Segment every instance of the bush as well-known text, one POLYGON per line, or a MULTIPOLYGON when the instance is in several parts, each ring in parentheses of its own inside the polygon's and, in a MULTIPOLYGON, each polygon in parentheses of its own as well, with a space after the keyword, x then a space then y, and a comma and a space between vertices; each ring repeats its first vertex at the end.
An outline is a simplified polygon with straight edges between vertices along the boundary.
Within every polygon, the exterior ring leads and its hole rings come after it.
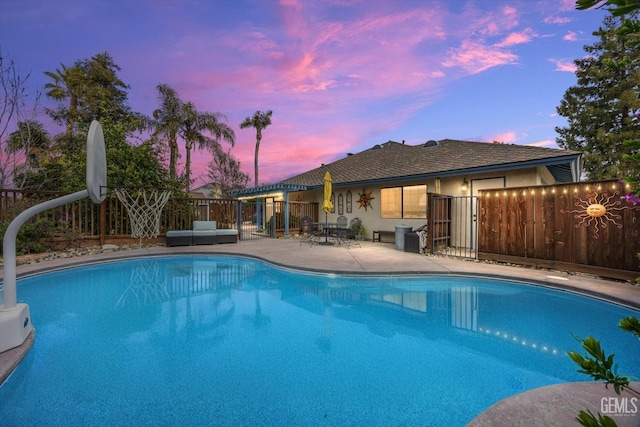
MULTIPOLYGON (((50 219, 42 218, 25 224, 19 229, 16 239, 16 255, 21 255, 33 253, 39 253, 48 251, 52 249, 51 240, 55 228, 53 223, 50 219)), ((4 236, 9 225, 6 221, 0 224, 0 236, 4 242, 4 236)))

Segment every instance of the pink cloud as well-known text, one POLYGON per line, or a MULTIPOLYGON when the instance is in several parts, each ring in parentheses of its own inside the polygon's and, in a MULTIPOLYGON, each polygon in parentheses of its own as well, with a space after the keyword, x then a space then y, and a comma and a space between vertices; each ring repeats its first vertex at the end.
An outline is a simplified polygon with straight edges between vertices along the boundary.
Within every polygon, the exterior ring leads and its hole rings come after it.
POLYGON ((578 69, 573 61, 574 60, 564 60, 551 58, 549 61, 556 65, 556 71, 569 72, 574 73, 578 69))
POLYGON ((569 31, 568 33, 563 36, 563 40, 566 41, 570 41, 572 42, 577 40, 577 34, 574 32, 573 31, 569 31))
POLYGON ((567 17, 553 16, 548 16, 543 19, 544 24, 563 25, 572 22, 572 19, 567 17))
POLYGON ((532 29, 528 28, 523 31, 516 33, 511 33, 501 42, 494 45, 497 47, 507 47, 521 44, 530 42, 536 35, 532 29))
POLYGON ((560 0, 559 3, 561 12, 562 11, 571 11, 575 9, 576 4, 576 0, 560 0))
POLYGON ((484 37, 499 35, 518 26, 519 20, 517 9, 510 6, 506 6, 497 12, 493 13, 480 12, 472 7, 468 7, 462 19, 464 23, 463 30, 468 33, 477 34, 484 37))
POLYGON ((489 137, 490 142, 497 141, 503 143, 513 143, 517 141, 518 139, 516 133, 512 131, 508 131, 500 134, 495 135, 490 138, 489 137))
MULTIPOLYGON (((277 12, 280 16, 279 31, 248 26, 232 33, 213 30, 191 31, 190 36, 163 47, 165 60, 156 66, 185 101, 192 101, 202 111, 220 111, 229 115, 228 124, 236 130, 237 142, 232 152, 252 178, 255 135, 251 130, 238 130, 238 123, 257 109, 274 111, 273 124, 267 129, 260 150, 260 182, 273 182, 331 161, 370 138, 402 125, 437 98, 442 84, 498 66, 517 64, 519 58, 510 48, 530 41, 537 36, 530 28, 519 29, 518 10, 509 6, 493 12, 480 11, 469 6, 461 17, 454 19, 445 11, 432 6, 393 11, 372 7, 348 21, 324 18, 326 3, 280 0, 277 12), (365 107, 374 110, 378 102, 384 114, 361 113, 365 107), (390 100, 408 96, 412 97, 389 109, 390 100), (185 52, 190 52, 189 61, 165 59, 183 57, 185 52), (452 43, 459 46, 448 50, 442 46, 452 43), (291 147, 283 147, 285 140, 291 147)), ((209 156, 204 152, 193 156, 194 176, 204 171, 209 156)), ((505 142, 515 141, 515 133, 496 136, 505 142)), ((332 3, 347 8, 353 5, 348 3, 332 3)))
POLYGON ((460 67, 472 74, 476 74, 491 68, 502 65, 516 64, 519 58, 514 54, 492 46, 485 45, 481 43, 469 40, 465 40, 459 48, 451 49, 449 57, 442 65, 446 67, 460 67))
POLYGON ((556 142, 553 140, 543 140, 541 141, 530 143, 524 145, 530 146, 539 147, 557 147, 556 142))
POLYGON ((238 46, 239 50, 244 52, 249 55, 259 58, 261 57, 275 60, 283 57, 284 53, 281 47, 273 40, 263 33, 255 30, 245 34, 245 43, 238 46))

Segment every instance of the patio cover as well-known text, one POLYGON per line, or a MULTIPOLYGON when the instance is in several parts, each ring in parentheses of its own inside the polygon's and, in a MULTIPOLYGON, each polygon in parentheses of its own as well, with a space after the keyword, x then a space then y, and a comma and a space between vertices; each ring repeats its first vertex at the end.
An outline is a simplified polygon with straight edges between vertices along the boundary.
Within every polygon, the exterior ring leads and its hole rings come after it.
POLYGON ((289 192, 294 192, 307 190, 307 185, 280 183, 264 185, 261 186, 247 188, 236 190, 231 190, 230 192, 235 198, 246 197, 262 197, 271 196, 275 193, 283 193, 286 199, 286 197, 289 192))

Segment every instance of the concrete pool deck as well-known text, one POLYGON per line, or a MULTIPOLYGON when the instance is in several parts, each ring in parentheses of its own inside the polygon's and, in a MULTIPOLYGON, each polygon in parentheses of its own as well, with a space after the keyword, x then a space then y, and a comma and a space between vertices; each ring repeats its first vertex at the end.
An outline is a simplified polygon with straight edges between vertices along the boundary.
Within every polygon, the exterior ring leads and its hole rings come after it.
MULTIPOLYGON (((393 244, 361 242, 361 247, 356 246, 351 248, 302 244, 296 239, 260 239, 229 244, 180 247, 169 247, 159 246, 75 257, 18 266, 17 275, 21 277, 84 264, 139 257, 178 254, 226 254, 250 256, 281 266, 323 272, 359 274, 412 273, 416 274, 480 276, 522 281, 550 287, 574 291, 595 297, 610 300, 640 311, 640 287, 629 283, 604 279, 584 274, 556 271, 416 254, 396 250, 393 244)), ((534 390, 511 397, 495 404, 469 425, 484 426, 550 425, 548 420, 553 420, 553 425, 577 424, 575 406, 577 401, 582 409, 590 409, 594 414, 599 411, 602 398, 615 395, 611 389, 605 389, 603 384, 587 382, 555 385, 534 390)), ((30 346, 33 339, 29 339, 22 346, 0 354, 0 385, 15 368, 30 346)), ((640 414, 636 413, 631 416, 613 417, 619 426, 640 425, 640 414)), ((37 341, 37 321, 35 325, 37 341)), ((640 410, 640 400, 637 404, 640 410)))

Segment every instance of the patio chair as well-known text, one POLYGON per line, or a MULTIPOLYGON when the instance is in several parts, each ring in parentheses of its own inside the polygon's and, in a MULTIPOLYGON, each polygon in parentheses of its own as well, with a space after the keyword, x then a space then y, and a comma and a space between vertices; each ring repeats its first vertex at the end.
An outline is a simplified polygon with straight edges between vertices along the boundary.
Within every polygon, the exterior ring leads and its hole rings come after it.
POLYGON ((351 244, 354 244, 361 248, 358 238, 362 221, 356 217, 351 220, 348 227, 346 231, 345 241, 347 242, 347 246, 350 247, 351 244))
POLYGON ((312 218, 308 216, 305 216, 300 218, 300 232, 301 238, 300 245, 305 242, 312 244, 314 239, 314 229, 313 225, 312 218))
POLYGON ((348 219, 344 216, 339 216, 336 221, 336 228, 332 232, 332 237, 338 245, 344 245, 348 246, 347 237, 348 239, 348 219))

